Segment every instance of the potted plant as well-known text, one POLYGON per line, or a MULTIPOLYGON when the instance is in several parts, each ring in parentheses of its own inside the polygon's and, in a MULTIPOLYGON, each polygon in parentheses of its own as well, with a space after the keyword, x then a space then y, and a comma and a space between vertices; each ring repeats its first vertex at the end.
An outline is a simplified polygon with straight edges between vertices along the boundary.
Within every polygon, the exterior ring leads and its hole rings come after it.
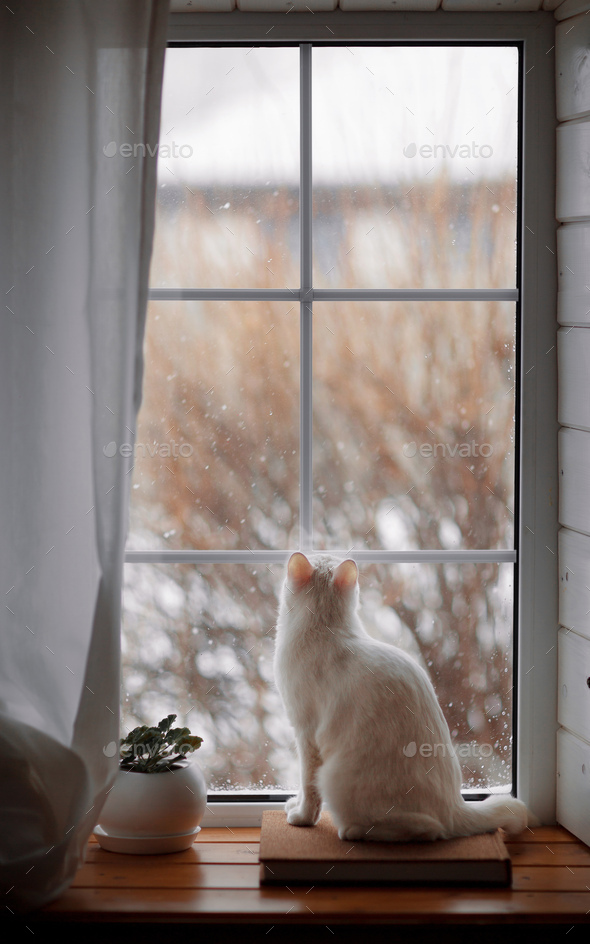
POLYGON ((202 738, 192 735, 187 727, 172 728, 177 715, 172 714, 161 720, 157 727, 138 726, 120 741, 120 759, 118 776, 103 807, 95 831, 95 836, 102 847, 111 851, 144 854, 179 851, 190 847, 199 831, 206 804, 207 790, 203 775, 198 765, 187 760, 187 755, 201 747, 202 738))

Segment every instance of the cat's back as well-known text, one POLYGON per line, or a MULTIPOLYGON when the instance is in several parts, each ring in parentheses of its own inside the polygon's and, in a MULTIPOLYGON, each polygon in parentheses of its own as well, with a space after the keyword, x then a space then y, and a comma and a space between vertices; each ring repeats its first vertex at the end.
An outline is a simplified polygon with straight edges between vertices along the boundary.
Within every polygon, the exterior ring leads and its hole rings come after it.
POLYGON ((413 702, 417 700, 430 703, 437 700, 428 674, 412 655, 393 645, 377 640, 364 631, 363 634, 350 639, 343 644, 348 674, 352 684, 365 689, 365 696, 372 701, 387 699, 387 693, 397 695, 413 702))

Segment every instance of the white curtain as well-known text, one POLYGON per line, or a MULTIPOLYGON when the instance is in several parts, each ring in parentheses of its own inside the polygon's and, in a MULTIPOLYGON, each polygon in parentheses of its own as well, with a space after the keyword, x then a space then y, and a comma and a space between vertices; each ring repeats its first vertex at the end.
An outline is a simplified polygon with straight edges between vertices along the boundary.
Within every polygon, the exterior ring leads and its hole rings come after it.
POLYGON ((0 321, 0 560, 2 611, 0 642, 0 873, 3 903, 14 912, 35 908, 59 895, 71 883, 118 767, 115 752, 119 734, 120 595, 131 463, 111 445, 132 442, 141 389, 142 345, 155 196, 155 145, 158 141, 161 88, 168 8, 168 0, 14 0, 0 12, 0 286, 4 303, 0 321))

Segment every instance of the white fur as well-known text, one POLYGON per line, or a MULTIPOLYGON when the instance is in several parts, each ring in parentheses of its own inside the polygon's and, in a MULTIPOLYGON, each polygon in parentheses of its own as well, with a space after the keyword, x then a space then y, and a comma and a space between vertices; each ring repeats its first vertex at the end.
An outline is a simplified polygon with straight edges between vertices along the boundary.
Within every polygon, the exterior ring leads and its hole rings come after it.
POLYGON ((510 796, 493 796, 482 802, 466 802, 461 798, 461 768, 452 747, 449 729, 428 676, 414 660, 398 648, 374 640, 365 631, 358 615, 358 571, 353 561, 341 562, 329 555, 316 555, 309 559, 298 553, 291 557, 280 603, 274 663, 275 680, 296 735, 300 766, 300 792, 286 804, 289 824, 304 826, 316 825, 323 802, 330 810, 341 839, 396 841, 441 839, 487 832, 502 827, 509 834, 519 833, 527 826, 527 810, 522 802, 510 796), (403 748, 410 743, 440 745, 435 756, 405 756, 403 748))

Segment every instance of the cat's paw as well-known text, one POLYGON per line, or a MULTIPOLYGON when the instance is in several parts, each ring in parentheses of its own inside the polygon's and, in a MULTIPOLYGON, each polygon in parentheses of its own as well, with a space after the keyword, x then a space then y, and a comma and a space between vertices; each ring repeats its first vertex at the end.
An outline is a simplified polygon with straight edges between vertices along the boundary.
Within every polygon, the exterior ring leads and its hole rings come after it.
POLYGON ((286 801, 284 808, 287 813, 293 809, 299 806, 299 800, 298 796, 294 796, 286 801))
POLYGON ((358 824, 341 827, 338 831, 338 835, 341 840, 354 841, 370 838, 369 831, 366 826, 362 826, 358 824))
POLYGON ((287 821, 290 825, 299 826, 313 826, 316 824, 318 817, 311 814, 306 811, 302 811, 298 808, 292 808, 287 815, 287 821))

